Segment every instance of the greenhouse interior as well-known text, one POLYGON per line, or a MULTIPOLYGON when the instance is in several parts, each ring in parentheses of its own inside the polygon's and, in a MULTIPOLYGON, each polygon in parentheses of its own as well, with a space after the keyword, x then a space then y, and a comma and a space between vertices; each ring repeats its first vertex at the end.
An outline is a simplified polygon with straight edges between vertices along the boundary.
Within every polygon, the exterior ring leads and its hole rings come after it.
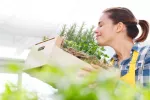
MULTIPOLYGON (((150 67, 149 53, 145 49, 141 52, 137 50, 139 55, 140 60, 134 61, 135 71, 133 77, 137 81, 133 81, 134 86, 123 80, 121 75, 128 72, 130 66, 132 62, 127 61, 132 59, 124 59, 128 57, 128 55, 121 59, 120 56, 116 55, 119 61, 115 60, 114 64, 111 61, 115 54, 120 54, 119 50, 124 53, 127 52, 131 58, 135 58, 133 50, 133 57, 131 57, 131 51, 130 51, 132 43, 139 39, 140 43, 137 44, 147 48, 150 43, 150 35, 147 35, 149 28, 148 24, 143 24, 145 19, 150 24, 149 2, 145 0, 126 0, 122 1, 118 0, 113 1, 107 0, 0 0, 0 73, 0 100, 150 100, 150 85, 143 86, 150 81, 150 67), (106 29, 101 26, 105 25, 101 20, 105 20, 108 18, 102 14, 108 13, 113 14, 113 8, 115 12, 114 18, 118 18, 119 15, 116 9, 130 9, 136 19, 136 27, 138 31, 137 37, 125 39, 131 35, 118 35, 119 29, 123 31, 129 27, 123 21, 127 16, 120 15, 119 23, 116 29, 117 33, 110 32, 108 28, 106 29), (112 39, 112 38, 116 39, 116 42, 110 42, 105 44, 104 39, 112 39), (123 40, 116 38, 118 36, 125 40, 127 44, 121 45, 123 40), (119 68, 114 67, 115 61, 119 68), (107 33, 103 35, 99 31, 107 33), (116 37, 110 33, 117 34, 116 37), (130 64, 125 66, 125 62, 130 64), (148 30, 144 31, 145 27, 148 30)), ((139 49, 141 47, 137 47, 134 43, 135 49, 139 49)), ((128 77, 128 80, 132 79, 128 77)), ((135 29, 131 24, 133 29, 135 29)), ((134 33, 133 30, 130 31, 134 33)))

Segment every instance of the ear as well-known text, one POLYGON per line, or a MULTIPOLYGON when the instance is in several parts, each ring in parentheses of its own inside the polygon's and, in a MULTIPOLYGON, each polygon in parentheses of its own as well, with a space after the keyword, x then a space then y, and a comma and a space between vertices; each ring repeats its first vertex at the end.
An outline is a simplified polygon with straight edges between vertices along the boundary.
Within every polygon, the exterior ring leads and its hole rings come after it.
POLYGON ((123 31, 125 27, 125 25, 121 22, 119 22, 116 26, 116 32, 119 33, 123 31))

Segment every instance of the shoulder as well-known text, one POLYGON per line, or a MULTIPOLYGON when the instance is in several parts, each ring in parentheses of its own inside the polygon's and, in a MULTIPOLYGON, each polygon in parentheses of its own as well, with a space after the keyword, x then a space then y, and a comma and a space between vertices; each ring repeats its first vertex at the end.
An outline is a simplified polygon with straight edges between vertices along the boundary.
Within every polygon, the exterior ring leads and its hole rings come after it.
POLYGON ((145 45, 147 46, 143 45, 145 46, 141 46, 139 52, 141 55, 148 55, 146 54, 150 53, 150 45, 145 45))
POLYGON ((143 63, 144 60, 145 64, 148 63, 150 64, 150 45, 146 45, 142 43, 137 43, 133 46, 132 50, 135 51, 137 51, 139 53, 138 62, 139 63, 143 63))
POLYGON ((146 46, 142 46, 139 52, 140 53, 140 57, 144 59, 145 60, 145 64, 150 64, 150 45, 144 45, 146 46))
POLYGON ((146 53, 145 57, 144 61, 145 59, 145 64, 150 64, 150 47, 149 45, 147 52, 144 53, 146 53))

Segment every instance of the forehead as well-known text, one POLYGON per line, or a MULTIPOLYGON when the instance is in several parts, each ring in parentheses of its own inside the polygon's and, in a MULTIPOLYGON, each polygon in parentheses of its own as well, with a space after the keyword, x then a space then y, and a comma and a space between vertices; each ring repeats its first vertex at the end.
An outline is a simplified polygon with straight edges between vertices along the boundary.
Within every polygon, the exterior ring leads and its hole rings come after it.
POLYGON ((104 22, 102 23, 111 22, 113 21, 109 18, 109 14, 105 13, 103 13, 100 17, 99 22, 104 22))

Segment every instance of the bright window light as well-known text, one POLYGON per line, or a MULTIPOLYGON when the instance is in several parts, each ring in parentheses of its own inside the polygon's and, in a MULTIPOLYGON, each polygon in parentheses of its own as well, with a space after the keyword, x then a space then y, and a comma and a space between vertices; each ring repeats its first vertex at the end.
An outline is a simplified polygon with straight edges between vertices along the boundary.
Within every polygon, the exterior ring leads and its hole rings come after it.
POLYGON ((0 46, 0 53, 1 51, 0 57, 3 58, 7 58, 18 59, 25 60, 27 57, 30 50, 28 49, 24 50, 21 54, 17 54, 16 50, 18 49, 15 48, 3 46, 0 46))

